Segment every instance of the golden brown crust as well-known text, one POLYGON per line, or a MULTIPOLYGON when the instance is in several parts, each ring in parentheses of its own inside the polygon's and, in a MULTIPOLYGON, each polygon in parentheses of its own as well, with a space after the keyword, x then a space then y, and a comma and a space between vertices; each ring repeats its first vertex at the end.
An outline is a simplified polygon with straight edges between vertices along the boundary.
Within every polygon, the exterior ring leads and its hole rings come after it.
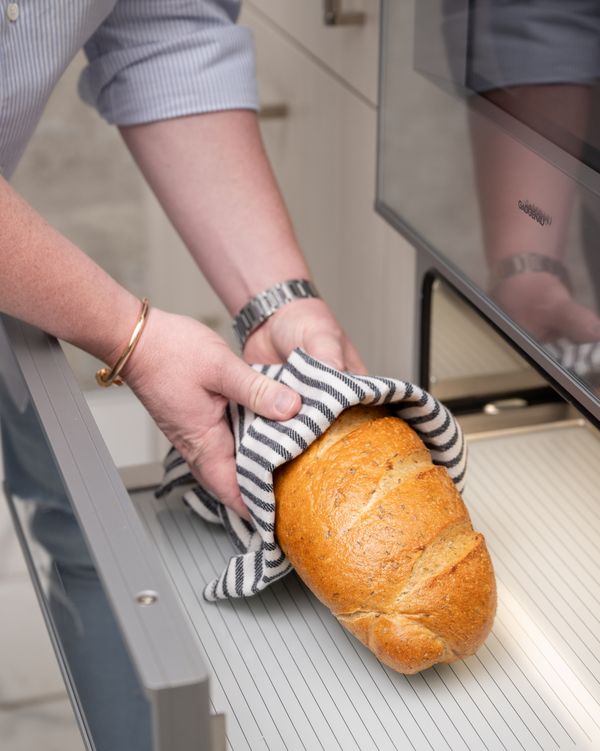
POLYGON ((298 573, 319 599, 328 606, 344 626, 374 651, 378 658, 400 672, 414 673, 438 662, 447 662, 473 653, 489 633, 495 612, 496 594, 492 565, 482 536, 473 531, 466 508, 446 470, 432 464, 430 454, 414 431, 399 418, 389 416, 379 408, 355 407, 348 410, 307 451, 275 472, 276 532, 279 543, 298 573))
POLYGON ((440 662, 450 662, 455 658, 447 649, 442 639, 421 624, 401 615, 392 616, 375 614, 368 614, 356 619, 339 618, 340 622, 363 643, 373 651, 377 658, 399 672, 410 674, 418 672, 440 662))

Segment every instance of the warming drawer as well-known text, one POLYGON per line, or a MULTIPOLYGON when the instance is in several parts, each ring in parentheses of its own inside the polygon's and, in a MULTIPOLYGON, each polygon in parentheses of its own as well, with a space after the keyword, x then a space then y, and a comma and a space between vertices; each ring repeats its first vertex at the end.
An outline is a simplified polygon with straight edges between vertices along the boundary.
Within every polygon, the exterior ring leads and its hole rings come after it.
MULTIPOLYGON (((344 630, 293 574, 271 586, 265 593, 246 600, 206 603, 201 594, 205 582, 217 574, 234 550, 221 529, 203 523, 181 504, 154 499, 152 488, 157 479, 156 466, 122 473, 133 486, 128 495, 57 343, 15 320, 4 319, 16 366, 31 397, 95 563, 132 663, 149 703, 155 750, 177 751, 205 749, 344 749, 473 749, 596 749, 600 747, 600 605, 598 601, 600 573, 599 433, 578 419, 508 430, 475 433, 466 418, 470 461, 466 498, 475 526, 485 533, 498 578, 499 608, 493 632, 479 652, 470 659, 407 677, 388 670, 344 630), (226 737, 219 738, 219 715, 225 716, 226 737)), ((22 501, 14 500, 15 520, 88 748, 95 744, 53 621, 38 555, 28 533, 22 501)), ((3 350, 2 363, 13 356, 3 350)))
POLYGON ((222 529, 204 523, 178 502, 157 501, 149 489, 131 495, 197 635, 199 649, 212 674, 211 697, 213 711, 226 714, 228 747, 235 751, 263 749, 390 750, 407 748, 460 751, 486 749, 600 749, 600 568, 599 439, 581 420, 554 425, 473 435, 469 441, 469 475, 465 498, 475 526, 485 534, 494 563, 498 585, 498 611, 492 634, 476 655, 456 664, 435 667, 415 676, 402 676, 387 668, 345 631, 294 574, 274 584, 261 596, 230 602, 208 603, 201 598, 204 584, 219 574, 234 551, 222 529))

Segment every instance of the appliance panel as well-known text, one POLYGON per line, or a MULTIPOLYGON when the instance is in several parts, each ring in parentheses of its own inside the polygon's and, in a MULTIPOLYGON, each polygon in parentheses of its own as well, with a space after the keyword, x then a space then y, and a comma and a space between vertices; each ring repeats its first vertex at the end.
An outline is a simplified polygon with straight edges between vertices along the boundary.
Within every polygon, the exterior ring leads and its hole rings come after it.
POLYGON ((547 2, 525 4, 510 0, 408 0, 401 2, 383 0, 382 7, 377 209, 412 241, 423 256, 471 298, 473 303, 553 378, 557 367, 566 378, 571 399, 600 420, 600 329, 596 324, 600 310, 600 256, 596 247, 600 223, 599 126, 600 14, 597 3, 580 0, 570 4, 547 2), (568 278, 560 276, 559 262, 566 268, 568 278), (517 273, 523 265, 532 273, 517 273))

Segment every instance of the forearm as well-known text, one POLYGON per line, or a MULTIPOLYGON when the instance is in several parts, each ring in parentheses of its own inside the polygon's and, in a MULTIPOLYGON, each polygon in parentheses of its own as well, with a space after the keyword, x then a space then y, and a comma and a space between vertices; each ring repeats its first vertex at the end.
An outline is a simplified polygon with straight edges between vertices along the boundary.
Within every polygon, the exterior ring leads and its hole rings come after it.
MULTIPOLYGON (((485 251, 492 272, 493 298, 514 320, 540 341, 553 341, 565 337, 575 342, 597 341, 600 336, 600 320, 594 312, 578 303, 562 276, 549 266, 535 270, 510 270, 503 274, 501 262, 511 257, 535 254, 562 261, 567 254, 567 237, 576 187, 576 182, 557 167, 474 111, 470 117, 485 251), (537 211, 528 211, 525 202, 537 207, 537 211)), ((569 144, 573 156, 579 156, 575 143, 584 141, 590 98, 589 87, 574 85, 550 86, 520 86, 513 90, 490 92, 486 96, 499 107, 550 139, 555 141, 554 124, 559 121, 565 135, 577 134, 578 140, 561 135, 563 149, 569 144)))
POLYGON ((110 362, 127 341, 139 311, 139 301, 116 282, 81 251, 46 223, 5 181, 0 178, 0 210, 2 218, 0 225, 0 311, 24 320, 82 348, 104 361, 110 362))
MULTIPOLYGON (((470 123, 486 254, 491 265, 506 257, 529 252, 541 253, 559 259, 564 256, 566 235, 570 221, 575 185, 573 181, 558 168, 475 111, 471 113, 470 123), (520 202, 535 205, 546 218, 542 224, 518 207, 520 202)), ((488 92, 486 98, 524 123, 550 137, 543 129, 546 123, 553 123, 558 118, 566 133, 577 133, 583 138, 586 126, 590 95, 588 86, 522 86, 513 90, 488 92)))
POLYGON ((299 248, 286 210, 265 154, 254 113, 245 109, 191 116, 121 129, 122 135, 172 222, 207 278, 233 315, 255 294, 279 281, 292 278, 309 278, 309 271, 299 248))

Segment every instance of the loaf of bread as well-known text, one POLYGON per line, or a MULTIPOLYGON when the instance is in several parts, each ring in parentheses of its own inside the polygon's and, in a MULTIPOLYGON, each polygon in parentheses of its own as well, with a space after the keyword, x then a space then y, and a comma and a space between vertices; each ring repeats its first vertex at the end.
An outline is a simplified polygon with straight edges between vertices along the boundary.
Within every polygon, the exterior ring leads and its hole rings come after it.
POLYGON ((383 662, 401 673, 414 673, 441 662, 451 662, 474 653, 490 632, 496 608, 496 589, 492 564, 482 535, 473 531, 467 510, 446 469, 432 464, 431 456, 419 437, 404 421, 378 408, 357 406, 345 411, 305 452, 275 472, 276 534, 281 547, 304 582, 333 613, 340 623, 369 648, 383 662))

